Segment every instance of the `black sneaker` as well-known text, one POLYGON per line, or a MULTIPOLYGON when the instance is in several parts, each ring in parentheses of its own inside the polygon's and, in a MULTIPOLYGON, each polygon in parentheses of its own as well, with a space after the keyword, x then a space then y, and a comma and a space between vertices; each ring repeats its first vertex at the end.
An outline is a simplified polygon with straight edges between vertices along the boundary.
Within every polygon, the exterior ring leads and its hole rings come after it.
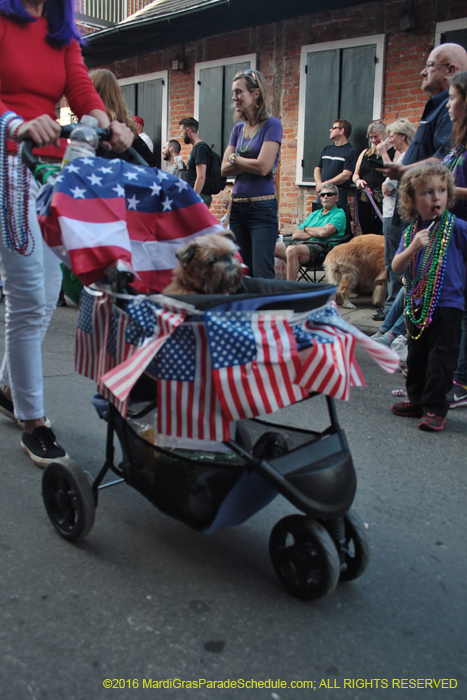
MULTIPOLYGON (((23 428, 22 421, 17 418, 14 411, 14 406, 12 401, 6 397, 4 393, 0 390, 0 413, 11 419, 16 422, 19 427, 23 428)), ((48 418, 44 416, 45 426, 50 429, 52 424, 48 418)))
POLYGON ((31 434, 23 432, 21 446, 24 451, 38 467, 46 467, 49 463, 62 460, 69 457, 64 449, 56 442, 55 435, 52 430, 44 425, 35 428, 31 434))
POLYGON ((446 398, 449 403, 450 410, 458 407, 467 406, 467 387, 461 384, 454 380, 452 389, 447 394, 446 398))
POLYGON ((378 312, 371 316, 372 320, 377 321, 384 321, 386 317, 388 312, 383 308, 380 308, 378 312))
POLYGON ((13 420, 16 422, 18 422, 14 413, 14 409, 13 402, 7 398, 0 388, 0 413, 13 420))

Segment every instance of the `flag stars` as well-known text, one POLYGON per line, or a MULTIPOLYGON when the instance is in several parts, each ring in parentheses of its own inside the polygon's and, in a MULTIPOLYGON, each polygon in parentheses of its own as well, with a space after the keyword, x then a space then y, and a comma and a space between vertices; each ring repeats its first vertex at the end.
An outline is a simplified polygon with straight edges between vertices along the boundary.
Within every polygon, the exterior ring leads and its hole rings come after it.
POLYGON ((141 201, 136 199, 136 195, 133 195, 133 197, 129 199, 127 199, 127 206, 129 210, 133 210, 135 211, 137 210, 137 206, 140 202, 141 201))
POLYGON ((112 188, 112 190, 117 192, 117 195, 121 197, 125 196, 125 189, 118 183, 116 187, 114 188, 112 188))
POLYGON ((129 171, 124 173, 125 177, 129 178, 127 179, 130 180, 138 180, 138 173, 129 171))
POLYGON ((167 197, 163 203, 162 202, 163 207, 163 211, 170 211, 172 210, 172 206, 173 200, 171 200, 167 197))
POLYGON ((102 178, 97 176, 93 173, 92 172, 91 176, 87 176, 87 179, 90 181, 91 185, 97 185, 101 186, 102 178))
POLYGON ((83 194, 87 191, 84 189, 80 189, 77 185, 74 189, 70 190, 71 194, 73 194, 73 198, 76 199, 80 198, 85 199, 85 194, 83 194))
POLYGON ((68 173, 79 173, 81 169, 72 163, 70 163, 66 166, 66 171, 67 169, 68 173))
POLYGON ((151 192, 151 196, 159 195, 160 191, 161 191, 162 187, 155 182, 154 181, 152 185, 150 185, 151 192))

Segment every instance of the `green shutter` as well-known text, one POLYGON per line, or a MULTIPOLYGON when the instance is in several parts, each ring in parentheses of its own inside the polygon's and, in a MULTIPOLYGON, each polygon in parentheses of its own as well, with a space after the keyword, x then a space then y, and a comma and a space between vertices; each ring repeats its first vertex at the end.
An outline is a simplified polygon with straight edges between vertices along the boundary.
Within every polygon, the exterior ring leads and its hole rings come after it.
POLYGON ((307 56, 306 97, 304 131, 303 180, 309 182, 314 180, 314 171, 321 151, 323 147, 330 144, 329 130, 333 122, 338 116, 339 70, 339 50, 330 50, 319 52, 311 52, 307 56))
POLYGON ((459 29, 461 30, 446 31, 442 36, 441 43, 456 43, 462 45, 467 51, 467 29, 459 29))
POLYGON ((222 103, 223 89, 223 66, 217 66, 215 67, 200 69, 199 102, 199 137, 217 152, 220 153, 222 146, 222 127, 223 107, 222 103))
POLYGON ((162 123, 162 112, 163 80, 161 79, 138 82, 137 104, 138 114, 144 119, 145 125, 144 130, 152 140, 154 144, 154 155, 156 167, 161 167, 161 151, 162 145, 161 141, 162 123))
POLYGON ((367 128, 373 117, 376 45, 366 45, 342 50, 341 67, 341 88, 339 110, 339 118, 345 119, 352 124, 352 133, 349 140, 359 153, 369 145, 366 136, 367 128))
POLYGON ((131 115, 135 115, 136 103, 136 93, 135 84, 131 84, 125 85, 120 86, 122 96, 124 100, 131 115))

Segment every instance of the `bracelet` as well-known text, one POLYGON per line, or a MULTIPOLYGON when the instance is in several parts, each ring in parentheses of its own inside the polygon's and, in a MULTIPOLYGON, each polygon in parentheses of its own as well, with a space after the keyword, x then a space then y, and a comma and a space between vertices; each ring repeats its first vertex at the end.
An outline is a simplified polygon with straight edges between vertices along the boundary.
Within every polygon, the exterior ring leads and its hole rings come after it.
POLYGON ((16 136, 19 129, 24 122, 25 121, 19 118, 16 118, 11 121, 8 126, 8 138, 13 141, 17 140, 16 139, 16 136))
POLYGON ((235 165, 235 160, 236 158, 239 154, 235 152, 236 153, 231 154, 230 158, 229 156, 229 161, 231 165, 235 165))

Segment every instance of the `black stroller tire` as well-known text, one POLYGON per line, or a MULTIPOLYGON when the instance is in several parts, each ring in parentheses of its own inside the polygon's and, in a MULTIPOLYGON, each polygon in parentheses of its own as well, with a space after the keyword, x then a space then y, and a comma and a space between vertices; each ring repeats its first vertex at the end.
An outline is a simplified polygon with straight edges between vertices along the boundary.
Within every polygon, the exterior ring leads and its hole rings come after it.
POLYGON ((278 577, 288 592, 298 598, 305 600, 314 600, 330 594, 335 588, 338 582, 340 573, 340 563, 338 553, 332 538, 321 524, 309 517, 297 514, 289 516, 279 521, 272 530, 269 543, 271 561, 278 577))
POLYGON ((367 568, 370 560, 370 546, 368 536, 362 520, 354 510, 350 510, 343 516, 345 528, 345 556, 340 577, 340 581, 351 581, 361 576, 367 568))
POLYGON ((70 541, 76 541, 85 537, 93 527, 95 516, 95 500, 88 477, 80 467, 72 462, 62 463, 49 463, 44 472, 42 482, 42 496, 47 513, 54 527, 63 538, 70 541))

